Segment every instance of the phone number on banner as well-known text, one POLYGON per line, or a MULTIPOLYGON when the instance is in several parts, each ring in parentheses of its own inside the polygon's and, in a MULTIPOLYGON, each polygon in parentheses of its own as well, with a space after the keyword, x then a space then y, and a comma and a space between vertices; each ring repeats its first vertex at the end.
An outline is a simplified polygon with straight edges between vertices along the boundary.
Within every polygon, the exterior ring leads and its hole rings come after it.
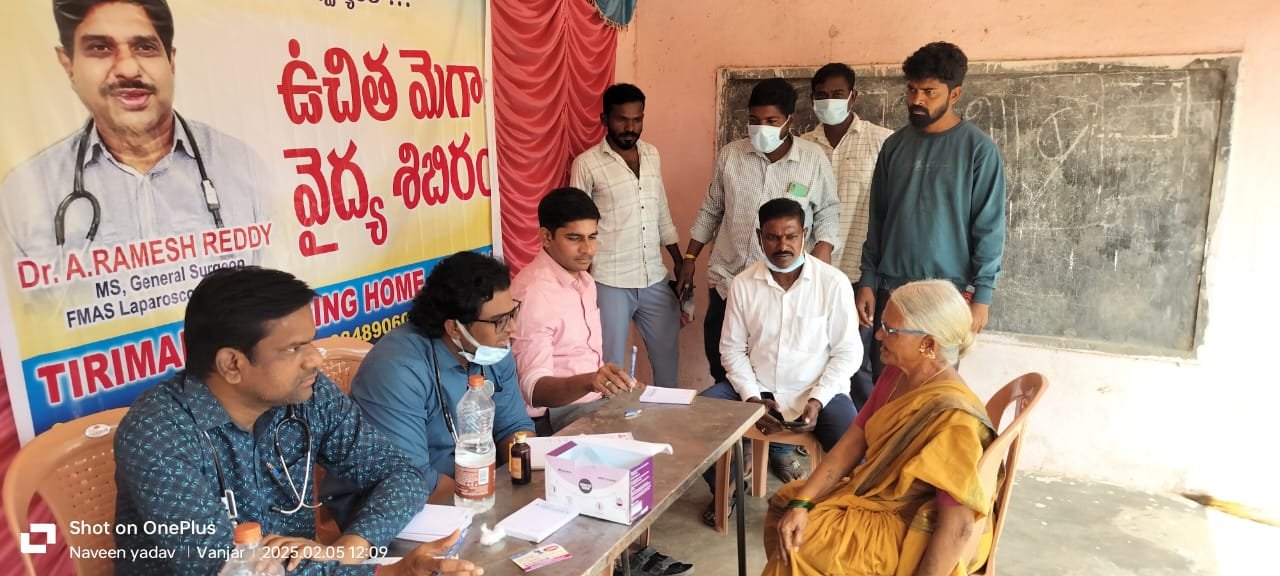
POLYGON ((339 336, 355 338, 366 341, 374 341, 389 333, 389 332, 407 321, 408 312, 405 312, 384 318, 357 326, 349 330, 344 330, 338 333, 339 336))

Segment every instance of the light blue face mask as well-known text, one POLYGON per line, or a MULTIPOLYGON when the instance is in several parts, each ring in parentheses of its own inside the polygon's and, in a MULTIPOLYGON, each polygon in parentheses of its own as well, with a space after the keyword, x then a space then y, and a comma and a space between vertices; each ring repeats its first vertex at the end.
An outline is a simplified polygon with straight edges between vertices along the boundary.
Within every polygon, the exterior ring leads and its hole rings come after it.
POLYGON ((794 259, 792 264, 785 268, 776 267, 767 257, 764 261, 765 264, 768 269, 776 273, 784 274, 792 272, 801 267, 805 262, 805 252, 800 252, 794 259))
POLYGON ((488 346, 478 343, 466 328, 464 324, 456 321, 457 326, 466 340, 477 349, 474 353, 466 351, 459 340, 454 337, 453 342, 458 348, 461 355, 470 362, 483 366, 487 366, 495 364, 506 358, 510 351, 510 346, 500 348, 488 346))

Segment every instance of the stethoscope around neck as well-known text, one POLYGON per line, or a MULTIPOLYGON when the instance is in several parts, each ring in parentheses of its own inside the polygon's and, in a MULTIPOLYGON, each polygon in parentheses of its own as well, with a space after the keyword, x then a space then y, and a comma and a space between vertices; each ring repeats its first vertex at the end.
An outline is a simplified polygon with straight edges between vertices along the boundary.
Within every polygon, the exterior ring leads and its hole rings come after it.
MULTIPOLYGON (((272 511, 287 515, 292 515, 304 509, 318 509, 320 504, 306 504, 306 495, 311 492, 310 487, 313 464, 313 450, 311 430, 305 417, 298 416, 295 405, 289 405, 284 418, 274 426, 274 450, 287 485, 281 482, 279 476, 281 472, 274 469, 274 463, 268 462, 269 473, 277 485, 291 493, 296 503, 291 509, 280 506, 270 506, 272 511), (299 425, 306 450, 304 472, 300 490, 293 480, 280 443, 280 428, 292 422, 299 425)), ((230 519, 234 522, 239 517, 234 493, 227 484, 225 473, 216 449, 207 430, 202 430, 205 442, 212 458, 218 483, 221 501, 230 519)))
MULTIPOLYGON (((92 118, 85 123, 77 149, 73 177, 73 191, 63 198, 57 208, 54 223, 55 238, 58 246, 65 245, 65 219, 67 210, 76 200, 85 199, 89 201, 92 207, 92 218, 85 238, 91 243, 95 238, 99 227, 102 208, 100 202, 95 195, 85 190, 83 182, 84 161, 94 126, 94 122, 92 118)), ((220 201, 216 190, 208 175, 197 143, 185 119, 175 112, 175 117, 183 130, 198 168, 201 179, 201 185, 207 209, 212 215, 216 227, 220 228, 224 226, 220 211, 220 201)))

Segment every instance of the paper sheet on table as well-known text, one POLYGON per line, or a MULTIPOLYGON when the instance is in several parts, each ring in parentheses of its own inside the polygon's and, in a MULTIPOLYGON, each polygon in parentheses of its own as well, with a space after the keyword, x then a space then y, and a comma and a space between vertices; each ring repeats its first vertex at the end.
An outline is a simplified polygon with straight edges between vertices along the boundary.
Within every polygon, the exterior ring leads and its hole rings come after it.
POLYGON ((361 563, 365 565, 375 565, 377 566, 394 564, 403 559, 401 557, 382 556, 382 557, 366 559, 361 563))
POLYGON ((412 518, 407 526, 396 536, 401 539, 422 542, 434 541, 452 534, 456 529, 465 533, 470 526, 474 516, 474 511, 468 508, 427 504, 412 518))
POLYGON ((692 389, 670 388, 655 386, 649 386, 640 394, 639 401, 643 403, 675 404, 682 405, 689 405, 692 401, 697 391, 692 389))
POLYGON ((570 441, 580 441, 586 438, 612 438, 629 440, 633 438, 632 434, 628 432, 618 433, 570 436, 533 437, 526 440, 531 449, 531 468, 535 470, 545 469, 545 459, 548 452, 552 451, 570 441))
POLYGON ((578 516, 576 511, 563 509, 547 502, 541 498, 537 498, 499 522, 496 527, 502 528, 509 535, 536 543, 540 543, 553 533, 578 516))

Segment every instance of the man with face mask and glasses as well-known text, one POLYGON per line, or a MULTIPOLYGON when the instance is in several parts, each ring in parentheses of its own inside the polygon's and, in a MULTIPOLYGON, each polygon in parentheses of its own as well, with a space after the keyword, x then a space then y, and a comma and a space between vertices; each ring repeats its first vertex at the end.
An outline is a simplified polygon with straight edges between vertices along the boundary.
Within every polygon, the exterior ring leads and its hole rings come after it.
MULTIPOLYGON (((729 381, 716 383, 701 393, 707 397, 752 402, 764 405, 768 410, 755 425, 764 435, 788 429, 799 432, 813 432, 824 449, 830 451, 853 422, 856 412, 847 392, 849 380, 862 359, 862 347, 855 325, 852 286, 839 270, 805 253, 804 211, 799 203, 786 197, 770 200, 759 208, 757 239, 766 259, 754 263, 732 280, 720 348, 729 381)), ((791 445, 770 443, 770 470, 785 482, 803 477, 791 445)), ((714 526, 714 503, 703 512, 703 522, 714 526)), ((715 491, 715 470, 709 469, 703 477, 715 491)))
POLYGON ((708 266, 709 303, 704 322, 704 347, 713 379, 717 383, 726 381, 726 373, 720 358, 720 340, 729 286, 734 277, 749 265, 764 258, 755 236, 757 211, 765 202, 775 198, 789 197, 802 205, 806 218, 802 225, 808 230, 803 246, 819 260, 830 262, 832 253, 843 244, 839 228, 841 207, 830 162, 817 144, 790 136, 797 94, 786 80, 775 78, 761 81, 752 90, 748 104, 749 137, 726 144, 720 151, 708 193, 694 223, 677 287, 681 293, 692 289, 696 261, 704 246, 714 239, 715 243, 708 266))
MULTIPOLYGON (((830 63, 818 69, 811 81, 813 107, 820 124, 802 137, 820 146, 830 159, 835 174, 841 206, 840 217, 840 236, 845 244, 833 253, 831 263, 836 266, 855 284, 860 275, 861 251, 867 234, 870 183, 877 157, 884 142, 893 132, 889 129, 867 122, 851 110, 859 95, 855 85, 855 72, 844 63, 830 63)), ((865 374, 861 371, 855 374, 850 391, 854 404, 860 407, 867 399, 874 385, 870 377, 870 358, 864 355, 865 374)), ((864 351, 870 348, 874 333, 870 327, 862 327, 860 334, 864 351)))
MULTIPOLYGON (((1003 160, 994 141, 978 127, 960 117, 956 109, 967 70, 967 58, 957 45, 936 41, 921 48, 904 61, 902 68, 906 82, 904 102, 908 109, 910 125, 900 129, 884 142, 872 178, 868 232, 862 253, 861 276, 856 297, 859 323, 866 328, 878 327, 891 291, 911 281, 943 278, 955 284, 969 302, 975 334, 985 327, 1004 250, 1006 222, 1006 192, 1003 160)), ((872 356, 874 377, 878 378, 882 369, 876 341, 872 356)))
POLYGON ((510 272, 506 265, 489 256, 464 251, 454 254, 436 264, 408 313, 408 321, 381 338, 362 362, 352 385, 351 395, 365 416, 405 453, 423 474, 430 503, 451 503, 454 490, 454 467, 456 407, 466 390, 469 376, 477 374, 494 383, 492 399, 495 405, 493 435, 500 464, 517 432, 534 430, 521 397, 509 341, 516 328, 521 304, 511 298, 510 272))

